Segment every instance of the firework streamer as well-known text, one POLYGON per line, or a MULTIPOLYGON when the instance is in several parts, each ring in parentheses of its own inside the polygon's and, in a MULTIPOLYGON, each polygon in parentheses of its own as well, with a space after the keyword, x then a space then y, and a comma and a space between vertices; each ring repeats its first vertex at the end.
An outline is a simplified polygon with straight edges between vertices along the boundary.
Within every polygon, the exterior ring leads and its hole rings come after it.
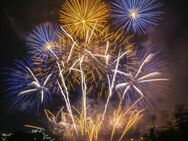
POLYGON ((60 89, 66 103, 66 106, 69 113, 71 117, 74 127, 77 133, 77 130, 74 119, 72 111, 70 102, 69 98, 69 94, 67 86, 66 86, 64 78, 62 74, 63 70, 61 68, 59 63, 57 61, 57 63, 59 70, 59 74, 61 78, 62 83, 65 90, 65 95, 64 92, 59 82, 58 81, 58 85, 60 89))
POLYGON ((102 118, 101 123, 102 123, 105 117, 105 116, 108 106, 110 99, 111 98, 113 94, 113 90, 115 85, 116 76, 118 71, 119 63, 120 59, 126 54, 130 51, 128 51, 126 52, 121 55, 121 51, 119 51, 118 57, 116 62, 115 71, 114 72, 112 81, 110 81, 110 77, 108 74, 107 78, 108 77, 109 93, 105 107, 102 118))
POLYGON ((86 79, 82 68, 82 64, 84 59, 84 56, 83 56, 79 58, 73 65, 70 69, 71 72, 71 70, 79 72, 81 76, 81 81, 82 95, 82 111, 84 119, 83 118, 84 122, 83 120, 84 124, 84 128, 81 128, 85 130, 82 132, 85 132, 86 123, 87 119, 86 121, 87 114, 86 107, 86 98, 87 92, 86 79), (79 61, 79 69, 75 69, 74 67, 79 61))

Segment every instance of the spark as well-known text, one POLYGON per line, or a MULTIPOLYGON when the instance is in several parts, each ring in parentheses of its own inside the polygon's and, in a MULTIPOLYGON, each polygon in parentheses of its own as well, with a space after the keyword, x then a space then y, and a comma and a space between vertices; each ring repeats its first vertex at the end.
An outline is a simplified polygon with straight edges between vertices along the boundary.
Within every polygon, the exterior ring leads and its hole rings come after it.
POLYGON ((120 141, 125 137, 126 133, 130 130, 132 126, 138 122, 143 116, 143 114, 142 114, 144 110, 136 111, 137 110, 131 111, 131 115, 129 116, 126 114, 130 113, 129 110, 129 109, 124 112, 122 110, 120 106, 117 110, 115 110, 113 115, 111 124, 112 126, 110 141, 113 141, 114 136, 116 131, 119 129, 123 129, 122 133, 119 139, 115 139, 119 141, 120 141), (126 123, 126 125, 124 124, 126 123), (126 122, 125 121, 126 119, 126 122))

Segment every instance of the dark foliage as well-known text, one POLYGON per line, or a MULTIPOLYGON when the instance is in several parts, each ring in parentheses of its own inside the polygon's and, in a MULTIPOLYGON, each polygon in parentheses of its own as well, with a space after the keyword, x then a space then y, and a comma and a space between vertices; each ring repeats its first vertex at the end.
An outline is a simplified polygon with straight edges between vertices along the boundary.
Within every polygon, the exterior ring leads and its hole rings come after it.
POLYGON ((184 106, 179 106, 176 111, 174 115, 175 119, 175 125, 170 124, 166 125, 163 129, 159 130, 155 129, 155 127, 151 128, 144 136, 144 141, 188 141, 188 112, 185 108, 184 106))

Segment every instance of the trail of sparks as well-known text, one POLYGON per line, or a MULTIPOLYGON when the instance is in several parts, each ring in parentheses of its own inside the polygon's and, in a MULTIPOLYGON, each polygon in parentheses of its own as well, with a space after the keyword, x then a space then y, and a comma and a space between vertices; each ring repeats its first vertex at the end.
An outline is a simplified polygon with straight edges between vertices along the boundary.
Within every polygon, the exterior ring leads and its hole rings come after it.
POLYGON ((60 74, 59 72, 63 86, 65 89, 65 95, 64 92, 59 82, 58 81, 58 85, 63 96, 66 104, 67 109, 71 117, 73 123, 74 129, 75 127, 76 132, 78 132, 76 126, 73 115, 70 102, 69 97, 69 93, 66 85, 65 82, 62 72, 62 70, 59 63, 57 61, 57 63, 59 70, 60 74))
POLYGON ((111 76, 107 75, 109 88, 109 94, 106 102, 105 107, 102 118, 101 123, 104 121, 105 116, 108 106, 110 99, 111 98, 113 94, 113 90, 115 85, 115 81, 118 70, 120 60, 123 56, 127 54, 127 52, 126 52, 121 55, 120 56, 121 52, 120 50, 118 56, 116 63, 115 70, 113 76, 112 81, 110 81, 110 77, 111 76))
POLYGON ((30 85, 35 87, 37 88, 26 90, 25 90, 19 93, 18 96, 26 95, 27 94, 31 94, 29 93, 39 91, 41 95, 41 104, 43 104, 44 98, 44 90, 46 87, 47 81, 48 83, 50 76, 51 78, 51 74, 47 75, 49 76, 47 77, 42 85, 40 83, 31 70, 27 67, 26 68, 30 73, 35 81, 33 81, 30 85))

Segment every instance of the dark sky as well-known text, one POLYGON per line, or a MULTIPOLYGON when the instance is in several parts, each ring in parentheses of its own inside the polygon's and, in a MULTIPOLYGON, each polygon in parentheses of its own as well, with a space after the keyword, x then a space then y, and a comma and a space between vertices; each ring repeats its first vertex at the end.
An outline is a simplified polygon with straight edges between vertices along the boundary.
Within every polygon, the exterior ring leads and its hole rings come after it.
MULTIPOLYGON (((41 23, 48 22, 46 21, 58 22, 58 12, 64 0, 5 0, 0 2, 1 3, 0 16, 0 68, 10 65, 14 59, 22 58, 26 53, 26 49, 24 45, 24 38, 27 33, 35 26, 41 23)), ((153 33, 151 33, 151 37, 161 46, 166 50, 170 65, 171 69, 172 77, 172 82, 170 94, 167 101, 173 105, 176 105, 176 103, 184 103, 188 102, 188 62, 188 10, 186 2, 188 0, 163 0, 164 5, 164 9, 163 20, 153 33)), ((30 121, 32 119, 30 117, 22 118, 23 114, 11 114, 6 110, 5 106, 5 100, 1 97, 3 94, 0 90, 0 103, 1 101, 0 108, 0 130, 11 129, 17 129, 23 126, 22 123, 26 121, 30 121)))

